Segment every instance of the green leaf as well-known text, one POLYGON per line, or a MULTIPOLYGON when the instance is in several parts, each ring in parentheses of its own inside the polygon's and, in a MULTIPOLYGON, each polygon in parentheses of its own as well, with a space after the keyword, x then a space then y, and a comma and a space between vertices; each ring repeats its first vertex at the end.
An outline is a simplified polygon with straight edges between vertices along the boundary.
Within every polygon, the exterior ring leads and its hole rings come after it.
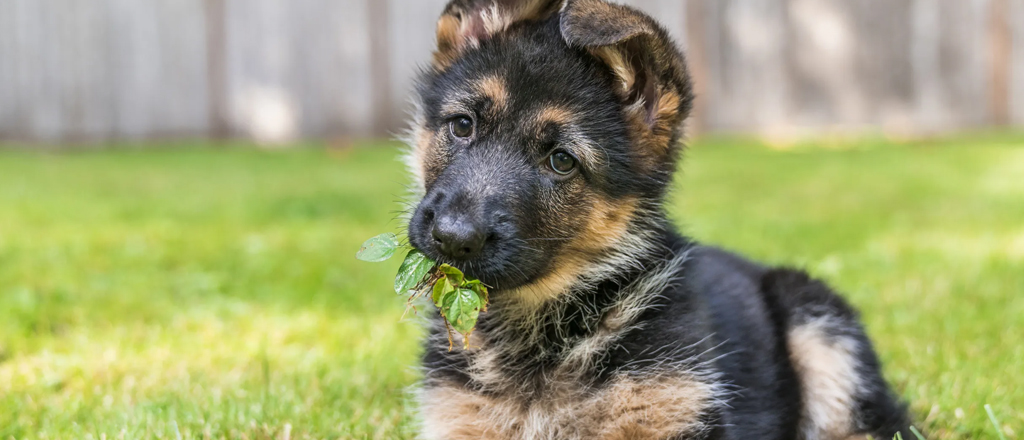
POLYGON ((436 282, 433 287, 432 298, 433 301, 438 308, 442 307, 444 297, 448 294, 454 292, 455 288, 449 283, 447 278, 443 277, 436 282))
POLYGON ((481 300, 483 311, 487 311, 487 306, 489 302, 489 293, 487 287, 482 284, 479 280, 473 280, 476 282, 473 284, 467 284, 467 286, 477 294, 481 300))
POLYGON ((442 312, 449 323, 455 330, 465 335, 471 333, 475 327, 482 307, 481 299, 475 291, 468 289, 456 289, 454 294, 445 295, 442 299, 442 312))
POLYGON ((413 249, 408 252, 396 276, 394 287, 397 294, 403 295, 419 286, 429 274, 436 263, 417 250, 413 249))
POLYGON ((397 237, 394 233, 385 233, 372 238, 365 242, 357 253, 356 258, 363 261, 372 262, 382 262, 391 258, 400 246, 397 237))
POLYGON ((458 269, 444 263, 439 269, 447 277, 450 283, 454 286, 458 287, 462 286, 464 280, 464 276, 463 272, 458 269))

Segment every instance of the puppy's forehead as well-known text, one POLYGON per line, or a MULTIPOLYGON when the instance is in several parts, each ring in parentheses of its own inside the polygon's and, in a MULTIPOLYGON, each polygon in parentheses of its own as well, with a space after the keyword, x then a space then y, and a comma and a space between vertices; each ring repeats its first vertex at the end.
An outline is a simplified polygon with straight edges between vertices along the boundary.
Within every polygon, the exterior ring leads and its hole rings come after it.
POLYGON ((583 61, 569 49, 557 34, 547 35, 543 33, 524 35, 529 30, 520 30, 487 42, 475 49, 467 51, 447 69, 438 72, 439 78, 438 84, 442 86, 442 108, 466 105, 466 101, 487 101, 495 110, 518 111, 533 107, 539 102, 547 100, 581 104, 586 101, 587 95, 576 90, 581 82, 587 81, 581 67, 583 61))
POLYGON ((441 113, 449 115, 475 112, 477 106, 483 103, 487 104, 491 112, 500 112, 508 109, 512 98, 508 80, 505 75, 495 72, 490 72, 477 75, 472 75, 454 82, 452 87, 443 95, 440 107, 441 113))
POLYGON ((477 93, 491 103, 494 110, 500 111, 507 108, 511 97, 507 82, 503 76, 496 74, 488 74, 477 80, 474 85, 477 93))

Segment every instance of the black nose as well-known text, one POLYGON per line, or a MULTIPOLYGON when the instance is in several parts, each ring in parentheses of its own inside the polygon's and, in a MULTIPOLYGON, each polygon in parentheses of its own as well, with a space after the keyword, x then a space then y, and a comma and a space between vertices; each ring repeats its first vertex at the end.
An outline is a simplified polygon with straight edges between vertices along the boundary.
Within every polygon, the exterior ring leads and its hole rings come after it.
POLYGON ((464 219, 448 216, 442 216, 437 219, 432 230, 432 235, 441 252, 450 258, 459 259, 464 259, 472 257, 479 253, 486 241, 486 233, 483 229, 464 219))

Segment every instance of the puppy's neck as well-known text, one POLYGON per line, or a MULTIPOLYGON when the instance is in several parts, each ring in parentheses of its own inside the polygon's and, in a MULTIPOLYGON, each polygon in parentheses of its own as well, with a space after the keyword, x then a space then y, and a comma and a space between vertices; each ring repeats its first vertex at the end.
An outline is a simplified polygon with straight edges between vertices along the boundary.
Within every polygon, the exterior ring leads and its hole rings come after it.
POLYGON ((681 280, 684 264, 692 245, 669 228, 651 228, 657 233, 647 237, 649 246, 643 247, 643 252, 629 256, 630 263, 623 266, 624 257, 614 253, 608 255, 609 259, 594 262, 609 270, 602 277, 582 278, 560 295, 536 305, 526 305, 507 295, 514 292, 494 292, 489 312, 482 314, 467 351, 457 347, 454 352, 446 353, 447 344, 442 327, 435 327, 430 345, 436 352, 432 357, 437 367, 454 369, 474 387, 491 392, 512 394, 528 399, 562 384, 585 385, 601 379, 606 355, 642 321, 644 313, 658 307, 665 291, 681 280))
POLYGON ((599 332, 628 326, 637 314, 677 278, 688 244, 680 239, 662 215, 638 220, 615 246, 594 255, 555 267, 553 273, 525 286, 513 290, 493 292, 490 310, 482 315, 478 330, 481 342, 548 354, 570 348, 575 342, 599 332))

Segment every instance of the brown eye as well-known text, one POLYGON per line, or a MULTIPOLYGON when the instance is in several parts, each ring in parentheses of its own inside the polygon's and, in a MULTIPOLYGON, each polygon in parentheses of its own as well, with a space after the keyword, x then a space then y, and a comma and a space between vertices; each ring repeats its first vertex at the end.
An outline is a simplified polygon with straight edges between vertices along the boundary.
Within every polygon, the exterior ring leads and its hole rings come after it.
POLYGON ((468 138, 472 136, 474 132, 474 124, 472 120, 467 117, 462 116, 454 119, 450 122, 450 131, 455 137, 462 138, 468 138))
POLYGON ((576 159, 568 153, 564 151, 557 151, 550 156, 550 167, 557 173, 563 175, 568 175, 577 167, 576 159))

